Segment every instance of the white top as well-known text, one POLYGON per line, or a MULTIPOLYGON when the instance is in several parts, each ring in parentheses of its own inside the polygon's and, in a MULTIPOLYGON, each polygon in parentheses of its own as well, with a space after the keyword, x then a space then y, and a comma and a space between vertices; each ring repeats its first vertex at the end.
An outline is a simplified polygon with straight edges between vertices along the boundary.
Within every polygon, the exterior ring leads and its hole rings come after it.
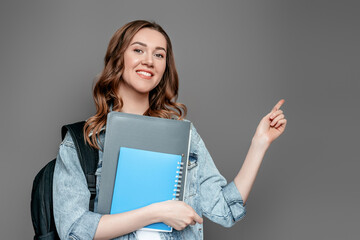
POLYGON ((160 235, 158 232, 154 231, 141 230, 137 230, 136 233, 138 239, 141 240, 161 240, 160 235))

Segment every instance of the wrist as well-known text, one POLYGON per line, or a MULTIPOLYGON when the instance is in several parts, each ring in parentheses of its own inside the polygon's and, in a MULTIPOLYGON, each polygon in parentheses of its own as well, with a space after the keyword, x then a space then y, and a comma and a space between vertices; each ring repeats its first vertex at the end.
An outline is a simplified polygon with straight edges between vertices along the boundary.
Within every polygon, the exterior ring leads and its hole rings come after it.
POLYGON ((159 222, 163 222, 161 211, 162 208, 161 207, 159 204, 160 203, 153 203, 148 206, 149 208, 150 213, 151 211, 151 216, 153 216, 152 220, 153 222, 154 223, 159 222))
POLYGON ((270 142, 268 139, 258 137, 254 136, 252 139, 251 144, 253 146, 259 149, 259 150, 263 150, 266 151, 269 147, 271 143, 270 142))

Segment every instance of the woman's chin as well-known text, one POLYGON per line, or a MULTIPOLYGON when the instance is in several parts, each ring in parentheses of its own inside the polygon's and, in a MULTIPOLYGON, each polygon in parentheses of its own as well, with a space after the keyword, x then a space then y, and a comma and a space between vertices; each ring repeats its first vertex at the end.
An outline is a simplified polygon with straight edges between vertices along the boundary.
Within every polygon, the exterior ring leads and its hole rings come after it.
POLYGON ((151 85, 152 86, 148 85, 140 85, 139 87, 139 85, 133 88, 139 93, 144 94, 150 94, 148 93, 156 87, 157 86, 151 85))
POLYGON ((137 88, 135 89, 138 94, 146 95, 150 94, 148 93, 154 88, 137 88))

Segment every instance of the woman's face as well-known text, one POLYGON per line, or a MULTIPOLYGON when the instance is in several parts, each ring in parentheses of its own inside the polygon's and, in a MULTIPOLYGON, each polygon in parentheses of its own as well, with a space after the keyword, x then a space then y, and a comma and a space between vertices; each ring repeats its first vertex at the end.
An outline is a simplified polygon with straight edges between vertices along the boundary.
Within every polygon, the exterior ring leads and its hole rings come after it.
POLYGON ((124 53, 124 70, 122 77, 127 88, 142 94, 146 94, 156 87, 162 78, 166 67, 166 47, 167 45, 165 37, 158 31, 148 28, 143 28, 136 33, 124 53))

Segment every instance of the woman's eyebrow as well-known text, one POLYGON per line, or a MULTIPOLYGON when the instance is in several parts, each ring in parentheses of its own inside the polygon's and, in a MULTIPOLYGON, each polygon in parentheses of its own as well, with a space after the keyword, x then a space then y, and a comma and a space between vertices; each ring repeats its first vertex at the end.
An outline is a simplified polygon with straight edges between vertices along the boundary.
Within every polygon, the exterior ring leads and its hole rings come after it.
MULTIPOLYGON (((144 43, 140 42, 135 42, 130 45, 133 45, 138 44, 142 46, 146 47, 148 46, 144 43)), ((159 47, 159 46, 154 49, 157 49, 162 50, 166 52, 166 49, 162 47, 159 47)))

